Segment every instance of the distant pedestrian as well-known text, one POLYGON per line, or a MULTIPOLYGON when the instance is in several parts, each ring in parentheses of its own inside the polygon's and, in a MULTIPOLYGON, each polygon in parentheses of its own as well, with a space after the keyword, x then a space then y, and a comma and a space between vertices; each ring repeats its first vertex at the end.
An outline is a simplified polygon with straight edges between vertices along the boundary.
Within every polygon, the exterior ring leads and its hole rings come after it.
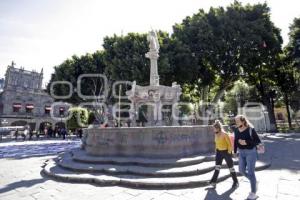
POLYGON ((14 134, 15 138, 15 140, 17 140, 19 133, 18 129, 17 128, 14 134))
POLYGON ((55 139, 58 134, 59 136, 58 131, 58 127, 56 125, 53 132, 53 136, 55 139))
POLYGON ((145 112, 143 110, 139 110, 138 115, 138 119, 136 120, 137 124, 140 124, 138 125, 143 127, 146 125, 144 124, 148 122, 145 112))
POLYGON ((26 127, 22 134, 23 140, 24 142, 27 136, 28 134, 29 136, 29 128, 26 127))
POLYGON ((78 130, 78 134, 79 138, 82 138, 83 132, 82 128, 81 128, 78 130))
POLYGON ((48 137, 52 138, 53 136, 53 130, 51 125, 50 128, 49 126, 47 133, 48 131, 48 137))
POLYGON ((132 120, 130 119, 132 118, 128 118, 126 121, 127 127, 131 127, 132 120))
POLYGON ((64 141, 66 138, 67 132, 65 128, 61 128, 61 134, 63 138, 64 141))
POLYGON ((259 197, 256 195, 257 189, 257 182, 255 174, 255 165, 257 160, 257 156, 256 145, 260 144, 261 142, 253 126, 244 115, 239 115, 235 117, 235 121, 237 128, 235 133, 234 146, 234 153, 236 153, 238 149, 239 153, 239 169, 240 173, 249 179, 251 186, 251 191, 247 199, 252 200, 252 199, 256 199, 259 197))
POLYGON ((58 127, 57 131, 58 133, 58 134, 59 139, 62 135, 62 128, 58 127))
POLYGON ((30 127, 29 132, 29 140, 31 140, 33 135, 33 131, 30 127))
POLYGON ((233 151, 229 136, 224 130, 222 124, 219 120, 216 120, 214 124, 213 125, 213 130, 215 134, 215 146, 216 150, 215 165, 215 170, 210 182, 210 183, 214 189, 216 186, 217 181, 221 168, 223 159, 225 159, 227 165, 230 171, 231 176, 233 180, 233 183, 232 188, 236 188, 239 185, 236 173, 234 167, 232 156, 232 151, 233 151))

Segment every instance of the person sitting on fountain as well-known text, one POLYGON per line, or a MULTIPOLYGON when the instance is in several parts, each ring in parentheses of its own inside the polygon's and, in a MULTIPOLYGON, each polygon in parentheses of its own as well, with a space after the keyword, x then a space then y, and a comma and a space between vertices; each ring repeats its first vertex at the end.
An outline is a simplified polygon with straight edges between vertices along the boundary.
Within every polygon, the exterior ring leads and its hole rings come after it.
POLYGON ((148 122, 148 121, 146 117, 146 115, 144 111, 143 110, 139 110, 138 115, 138 120, 137 118, 136 122, 141 125, 138 125, 143 127, 146 125, 144 124, 148 122))
POLYGON ((215 188, 222 164, 223 159, 225 159, 227 165, 230 171, 231 176, 233 180, 233 183, 232 188, 237 188, 239 184, 238 185, 238 181, 236 173, 233 165, 232 152, 233 151, 229 136, 225 131, 224 131, 222 123, 218 120, 217 119, 213 125, 213 129, 215 134, 216 157, 215 158, 215 170, 212 178, 210 182, 211 186, 215 188))

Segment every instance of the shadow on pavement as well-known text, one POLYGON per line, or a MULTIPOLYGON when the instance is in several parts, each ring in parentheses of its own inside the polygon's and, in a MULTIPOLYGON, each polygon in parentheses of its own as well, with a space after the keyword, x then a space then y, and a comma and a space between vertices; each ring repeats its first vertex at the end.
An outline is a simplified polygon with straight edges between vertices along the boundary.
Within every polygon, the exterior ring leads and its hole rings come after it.
POLYGON ((6 185, 0 187, 0 194, 8 192, 12 190, 14 190, 20 188, 24 188, 24 187, 28 188, 34 186, 34 185, 42 183, 46 181, 48 179, 42 178, 38 178, 40 179, 27 180, 23 180, 6 185))
POLYGON ((204 199, 205 200, 231 200, 233 199, 229 196, 236 190, 233 188, 231 188, 225 192, 221 194, 218 194, 216 190, 211 188, 206 188, 208 189, 204 189, 208 192, 207 193, 204 199))

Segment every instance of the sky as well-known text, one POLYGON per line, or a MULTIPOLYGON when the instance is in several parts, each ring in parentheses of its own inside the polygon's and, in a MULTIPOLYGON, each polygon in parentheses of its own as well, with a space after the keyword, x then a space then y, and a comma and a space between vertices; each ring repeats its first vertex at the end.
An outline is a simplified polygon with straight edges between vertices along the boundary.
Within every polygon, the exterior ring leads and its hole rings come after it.
MULTIPOLYGON (((44 85, 48 82, 53 72, 53 67, 58 65, 68 58, 75 54, 80 56, 88 53, 92 53, 102 48, 102 41, 105 36, 119 35, 134 32, 145 33, 152 29, 166 31, 172 34, 172 26, 176 23, 180 23, 186 16, 190 16, 197 12, 201 8, 207 11, 211 7, 226 6, 233 2, 233 0, 0 0, 0 78, 4 76, 7 67, 13 60, 17 67, 24 67, 25 69, 39 71, 44 68, 44 85)), ((282 30, 282 34, 285 45, 288 41, 288 37, 289 27, 295 17, 300 17, 300 0, 266 0, 271 9, 271 18, 275 25, 282 30)), ((242 3, 250 3, 265 2, 265 0, 241 0, 242 3)))

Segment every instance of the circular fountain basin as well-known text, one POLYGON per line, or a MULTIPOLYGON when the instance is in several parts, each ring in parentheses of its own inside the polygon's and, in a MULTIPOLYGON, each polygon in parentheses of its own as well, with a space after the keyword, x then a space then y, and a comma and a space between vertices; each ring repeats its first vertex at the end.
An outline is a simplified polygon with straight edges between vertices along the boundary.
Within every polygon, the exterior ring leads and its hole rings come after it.
POLYGON ((214 151, 214 134, 211 126, 162 126, 160 127, 143 127, 101 128, 90 128, 84 130, 83 144, 82 146, 88 154, 96 156, 118 156, 158 158, 169 158, 182 157, 210 153, 214 151))

